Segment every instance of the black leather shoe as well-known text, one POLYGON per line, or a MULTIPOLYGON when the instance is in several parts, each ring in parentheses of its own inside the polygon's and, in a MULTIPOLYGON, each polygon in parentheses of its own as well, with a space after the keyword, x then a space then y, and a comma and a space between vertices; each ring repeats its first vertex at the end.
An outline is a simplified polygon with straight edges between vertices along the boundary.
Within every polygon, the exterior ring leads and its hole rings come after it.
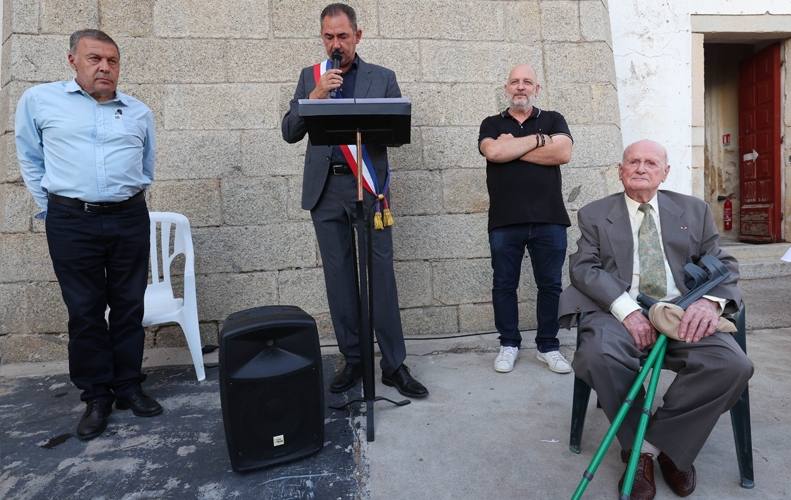
POLYGON ((428 390, 419 382, 411 376, 409 368, 402 363, 397 370, 391 375, 382 374, 382 380, 383 384, 396 388, 398 392, 405 396, 418 398, 425 397, 429 394, 428 390))
POLYGON ((87 407, 78 425, 76 432, 77 438, 81 440, 88 440, 96 437, 103 433, 107 426, 107 417, 112 413, 112 404, 107 400, 99 398, 87 401, 87 407))
POLYGON ((333 379, 330 388, 330 392, 335 393, 339 393, 344 392, 353 387, 358 379, 362 376, 363 369, 361 364, 356 364, 346 362, 333 379))
POLYGON ((116 409, 121 410, 132 409, 134 415, 144 417, 150 417, 162 413, 163 409, 159 403, 140 390, 131 395, 132 396, 122 397, 116 396, 116 409))

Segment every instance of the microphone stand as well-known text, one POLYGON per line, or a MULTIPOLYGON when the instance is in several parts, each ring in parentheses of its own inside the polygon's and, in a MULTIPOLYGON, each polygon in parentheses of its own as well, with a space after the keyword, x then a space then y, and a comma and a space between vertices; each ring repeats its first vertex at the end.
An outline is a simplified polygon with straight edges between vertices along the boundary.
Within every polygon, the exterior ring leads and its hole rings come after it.
POLYGON ((367 442, 375 441, 374 422, 374 402, 383 400, 399 406, 411 404, 410 400, 395 401, 375 394, 374 357, 373 337, 374 327, 373 280, 368 280, 368 273, 372 273, 373 255, 372 243, 373 229, 373 215, 376 208, 376 201, 372 206, 366 219, 364 200, 361 130, 358 126, 356 133, 357 159, 357 199, 353 200, 356 210, 357 248, 355 248, 354 228, 352 223, 351 210, 345 203, 341 202, 347 212, 351 237, 351 250, 353 262, 357 260, 355 254, 359 255, 359 268, 355 267, 357 285, 358 331, 361 338, 361 350, 363 366, 363 397, 352 400, 342 405, 328 407, 340 410, 354 403, 365 403, 367 423, 367 442))
MULTIPOLYGON (((365 403, 367 422, 367 441, 374 441, 374 402, 384 400, 400 406, 410 404, 409 399, 398 402, 375 395, 374 361, 374 332, 373 281, 369 278, 373 265, 373 250, 374 216, 379 200, 375 200, 368 211, 364 205, 364 195, 362 149, 362 134, 366 133, 366 139, 373 144, 410 144, 411 106, 407 99, 376 99, 372 102, 343 102, 328 100, 319 104, 308 99, 299 100, 299 115, 304 118, 313 145, 340 145, 356 141, 357 179, 357 196, 355 200, 339 201, 346 211, 350 234, 350 251, 354 268, 357 297, 357 332, 360 337, 361 357, 363 368, 363 396, 340 406, 329 406, 340 411, 354 403, 365 403)), ((334 55, 332 59, 340 59, 334 55)))

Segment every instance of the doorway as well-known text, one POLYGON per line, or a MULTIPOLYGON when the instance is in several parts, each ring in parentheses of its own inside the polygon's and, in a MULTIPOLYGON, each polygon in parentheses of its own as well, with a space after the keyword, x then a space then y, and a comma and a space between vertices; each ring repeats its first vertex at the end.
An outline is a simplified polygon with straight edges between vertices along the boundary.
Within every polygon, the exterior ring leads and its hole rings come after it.
POLYGON ((785 42, 776 40, 729 40, 725 42, 705 42, 703 47, 704 57, 704 106, 705 110, 704 141, 704 198, 710 205, 721 236, 724 240, 763 243, 784 241, 786 232, 784 214, 785 200, 783 160, 786 156, 784 141, 784 121, 783 110, 785 98, 785 42))

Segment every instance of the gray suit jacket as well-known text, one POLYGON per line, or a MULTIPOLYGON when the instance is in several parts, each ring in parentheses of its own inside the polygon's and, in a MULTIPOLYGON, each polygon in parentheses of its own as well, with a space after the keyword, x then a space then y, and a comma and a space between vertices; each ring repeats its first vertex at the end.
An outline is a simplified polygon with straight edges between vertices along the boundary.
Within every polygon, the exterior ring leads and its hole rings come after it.
MULTIPOLYGON (((332 150, 332 146, 313 146, 308 140, 303 177, 302 200, 302 209, 312 210, 321 196, 328 174, 332 150)), ((397 98, 402 96, 394 72, 383 67, 366 63, 359 57, 354 93, 354 98, 397 98)), ((311 66, 302 70, 294 97, 290 102, 290 109, 283 119, 281 128, 284 140, 289 143, 296 143, 303 139, 307 131, 305 123, 298 113, 298 99, 306 99, 316 86, 313 67, 311 66)), ((387 147, 379 145, 364 144, 375 170, 380 190, 384 187, 387 168, 387 147)))
MULTIPOLYGON (((568 258, 571 284, 561 295, 559 306, 559 323, 565 328, 575 325, 577 313, 601 310, 608 311, 610 306, 622 293, 630 289, 633 272, 633 242, 630 221, 623 193, 618 193, 588 204, 577 213, 581 233, 577 251, 568 258)), ((719 234, 708 204, 696 198, 669 191, 659 191, 658 200, 663 246, 675 283, 682 295, 689 291, 684 282, 686 278, 683 266, 688 263, 698 264, 703 255, 712 255, 724 263, 731 273, 730 277, 708 293, 713 296, 728 299, 724 313, 735 314, 741 302, 741 292, 737 285, 739 273, 737 260, 718 247, 719 234)))

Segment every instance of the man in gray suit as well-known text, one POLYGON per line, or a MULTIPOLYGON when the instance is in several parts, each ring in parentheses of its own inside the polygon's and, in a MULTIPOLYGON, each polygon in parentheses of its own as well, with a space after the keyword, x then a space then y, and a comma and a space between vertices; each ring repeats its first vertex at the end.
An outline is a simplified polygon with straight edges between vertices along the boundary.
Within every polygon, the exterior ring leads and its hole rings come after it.
MULTIPOLYGON (((314 146, 308 141, 303 179, 302 208, 311 212, 323 263, 329 307, 338 344, 346 362, 329 386, 335 394, 352 388, 362 373, 359 333, 357 327, 357 290, 347 213, 340 203, 357 199, 357 180, 353 174, 348 150, 338 146, 314 146)), ((282 137, 291 144, 302 140, 307 131, 305 123, 298 115, 298 99, 327 99, 331 91, 336 90, 338 98, 395 98, 401 96, 394 72, 382 67, 366 63, 356 54, 356 45, 361 40, 362 31, 358 29, 355 10, 346 4, 331 4, 321 12, 321 37, 329 57, 335 51, 341 51, 340 69, 330 69, 328 61, 303 69, 289 110, 282 122, 282 137)), ((374 327, 382 355, 381 366, 383 383, 410 397, 423 397, 428 395, 426 388, 411 376, 409 370, 403 363, 406 356, 394 273, 391 230, 390 226, 371 231, 373 247, 372 280, 374 287, 374 327)), ((389 173, 386 147, 373 144, 364 144, 378 184, 378 193, 385 191, 389 173)), ((365 206, 370 207, 377 199, 367 189, 364 193, 365 206)), ((384 199, 389 201, 389 193, 384 192, 384 199)))
MULTIPOLYGON (((594 388, 604 411, 610 421, 614 419, 640 368, 640 359, 646 357, 657 338, 658 332, 642 314, 635 300, 638 293, 649 293, 658 300, 673 301, 687 292, 683 267, 687 263, 698 263, 703 255, 713 255, 730 269, 731 276, 685 310, 679 330, 680 340, 668 340, 665 364, 678 374, 663 398, 664 404, 650 417, 631 499, 653 499, 656 490, 653 478, 654 457, 658 459, 665 480, 676 494, 686 497, 696 488, 696 472, 692 464, 720 416, 737 402, 753 372, 753 365, 729 333, 715 332, 719 315, 736 313, 741 301, 741 292, 737 285, 739 274, 737 261, 719 248, 717 230, 708 204, 693 197, 658 189, 669 173, 666 150, 656 142, 645 140, 631 145, 625 151, 618 173, 625 191, 588 204, 577 213, 581 233, 577 252, 569 257, 571 286, 562 293, 559 306, 559 323, 565 327, 570 327, 579 313, 590 312, 580 323, 580 345, 572 364, 576 375, 594 388)), ((645 394, 641 389, 617 435, 624 451, 632 448, 645 394)), ((622 451, 622 459, 627 460, 629 455, 622 451)))

